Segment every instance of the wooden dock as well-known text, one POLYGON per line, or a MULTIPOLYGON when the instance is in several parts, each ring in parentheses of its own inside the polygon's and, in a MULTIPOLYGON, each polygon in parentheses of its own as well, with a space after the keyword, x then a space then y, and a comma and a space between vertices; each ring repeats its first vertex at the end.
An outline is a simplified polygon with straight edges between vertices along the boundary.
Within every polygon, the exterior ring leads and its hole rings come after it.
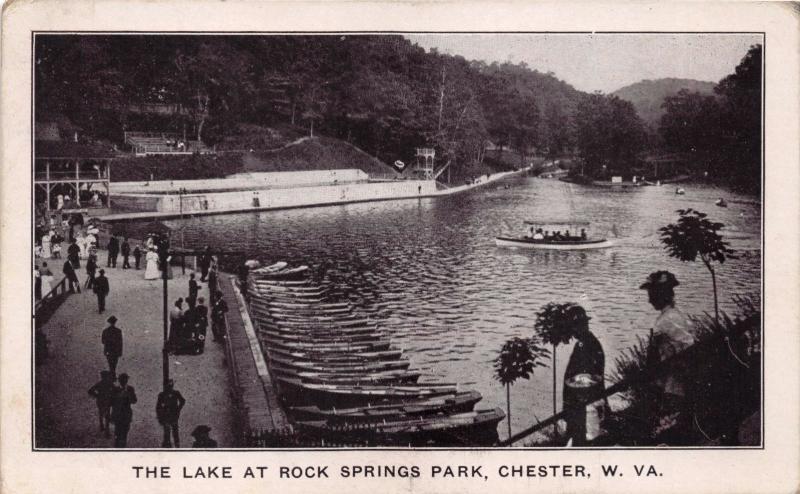
POLYGON ((224 274, 220 276, 219 285, 224 297, 229 303, 230 309, 227 316, 229 346, 228 357, 242 408, 242 431, 245 435, 258 432, 284 431, 291 426, 280 404, 277 393, 268 371, 255 330, 250 320, 244 299, 235 284, 235 277, 224 274))

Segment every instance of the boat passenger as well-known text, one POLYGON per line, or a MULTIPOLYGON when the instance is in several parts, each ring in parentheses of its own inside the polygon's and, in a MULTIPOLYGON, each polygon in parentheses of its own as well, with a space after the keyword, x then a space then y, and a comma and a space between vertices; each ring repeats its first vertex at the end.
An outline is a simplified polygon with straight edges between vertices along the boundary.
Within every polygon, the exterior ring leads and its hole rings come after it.
POLYGON ((550 238, 550 232, 546 230, 544 233, 544 238, 545 240, 549 240, 550 238))
POLYGON ((545 238, 543 234, 542 233, 542 229, 537 229, 533 236, 533 239, 536 240, 542 240, 545 238))
POLYGON ((585 229, 582 228, 580 232, 580 236, 581 240, 587 240, 587 235, 585 229))
POLYGON ((571 240, 571 238, 569 230, 566 230, 565 235, 565 240, 571 240))

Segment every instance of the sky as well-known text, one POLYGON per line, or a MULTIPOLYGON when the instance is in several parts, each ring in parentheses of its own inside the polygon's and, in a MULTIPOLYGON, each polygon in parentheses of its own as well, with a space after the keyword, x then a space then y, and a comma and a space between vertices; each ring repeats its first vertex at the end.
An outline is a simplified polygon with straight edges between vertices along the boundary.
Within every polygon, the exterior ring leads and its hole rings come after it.
POLYGON ((585 92, 601 91, 608 93, 642 80, 671 77, 716 82, 733 72, 752 44, 761 43, 761 35, 723 34, 525 34, 418 34, 405 36, 427 50, 434 47, 441 53, 460 55, 469 60, 482 60, 486 62, 525 62, 528 66, 541 72, 553 72, 556 77, 585 92))

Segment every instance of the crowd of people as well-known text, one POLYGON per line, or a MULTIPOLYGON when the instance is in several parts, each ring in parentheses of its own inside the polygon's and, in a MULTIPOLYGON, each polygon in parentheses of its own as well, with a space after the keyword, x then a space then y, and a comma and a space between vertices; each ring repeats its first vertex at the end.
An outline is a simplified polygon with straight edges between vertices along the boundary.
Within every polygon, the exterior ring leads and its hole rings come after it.
POLYGON ((529 231, 525 235, 526 238, 536 240, 559 241, 583 241, 587 240, 587 234, 585 229, 581 229, 579 235, 572 235, 568 229, 563 233, 559 230, 551 232, 548 230, 544 230, 541 228, 537 228, 531 227, 529 231))
MULTIPOLYGON (((106 270, 126 269, 140 270, 143 250, 147 252, 145 256, 144 279, 160 279, 164 268, 171 275, 169 264, 162 266, 155 248, 159 241, 156 235, 149 236, 142 246, 132 244, 128 238, 111 235, 105 247, 107 254, 105 270, 99 268, 98 248, 99 227, 89 220, 87 226, 73 224, 68 226, 67 232, 69 239, 62 268, 70 292, 82 293, 81 289, 90 290, 97 297, 98 311, 102 314, 106 309, 106 300, 112 289, 106 270), (87 277, 83 283, 78 279, 83 262, 87 277)), ((101 342, 108 369, 100 372, 100 380, 87 391, 95 399, 98 411, 100 432, 110 437, 112 423, 114 427, 114 447, 125 448, 137 398, 128 373, 117 374, 117 367, 123 355, 123 332, 117 325, 118 318, 112 314, 107 320, 108 326, 102 331, 101 342)), ((188 308, 183 309, 184 298, 178 299, 170 314, 170 332, 166 348, 173 353, 181 353, 188 345, 194 349, 191 353, 202 353, 209 322, 209 310, 200 294, 201 287, 191 272, 186 299, 188 308)), ((35 296, 37 300, 51 296, 54 275, 47 261, 60 258, 61 244, 65 240, 60 229, 52 228, 40 236, 35 254, 37 261, 34 266, 35 284, 35 296)), ((178 422, 185 400, 171 380, 165 383, 156 405, 156 418, 164 430, 162 447, 180 446, 178 422)), ((216 261, 207 247, 201 259, 202 281, 209 283, 213 303, 210 316, 215 341, 224 341, 225 314, 228 308, 221 292, 216 289, 216 261)), ((216 447, 216 442, 208 435, 211 429, 206 425, 198 425, 192 433, 194 440, 193 447, 216 447)))

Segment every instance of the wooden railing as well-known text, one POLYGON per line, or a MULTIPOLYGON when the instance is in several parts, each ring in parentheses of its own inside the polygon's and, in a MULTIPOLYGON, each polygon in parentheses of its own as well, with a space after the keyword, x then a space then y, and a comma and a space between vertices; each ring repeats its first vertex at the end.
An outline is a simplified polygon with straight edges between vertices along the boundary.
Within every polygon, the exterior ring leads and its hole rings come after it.
POLYGON ((67 277, 63 277, 48 293, 44 294, 40 300, 36 301, 34 308, 35 324, 35 328, 38 330, 45 324, 70 293, 67 288, 68 282, 67 277))

